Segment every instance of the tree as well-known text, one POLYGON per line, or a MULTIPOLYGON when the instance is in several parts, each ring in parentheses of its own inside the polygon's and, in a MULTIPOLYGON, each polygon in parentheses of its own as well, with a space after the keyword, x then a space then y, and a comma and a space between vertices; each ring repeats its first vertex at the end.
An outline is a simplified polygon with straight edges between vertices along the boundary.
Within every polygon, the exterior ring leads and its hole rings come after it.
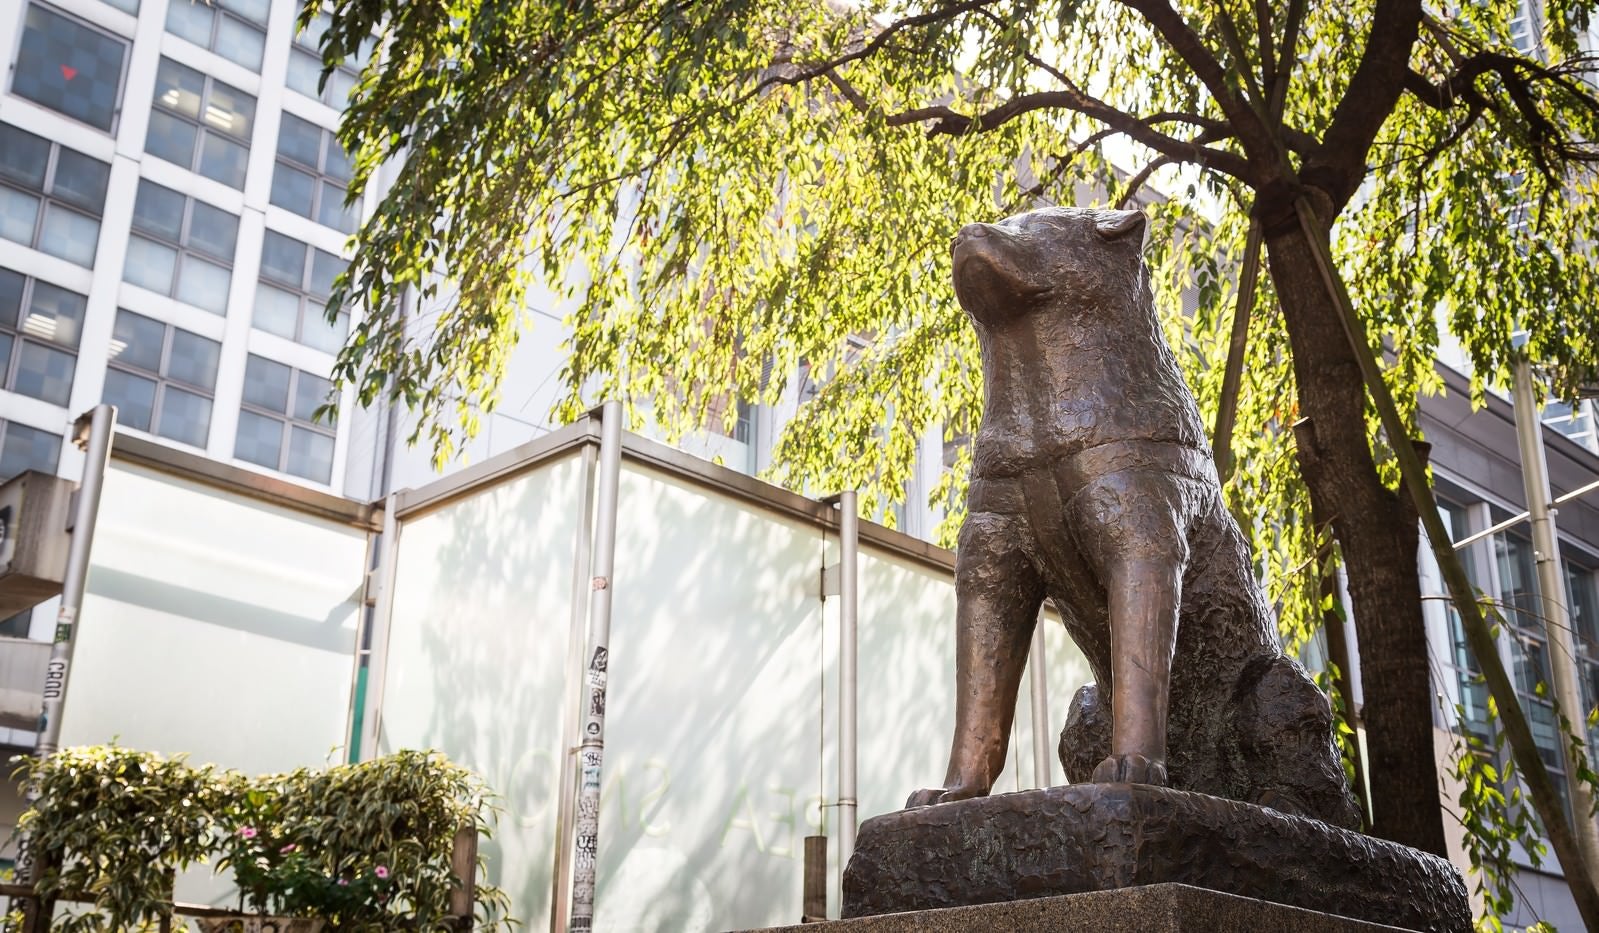
MULTIPOLYGON (((1198 287, 1198 311, 1167 322, 1204 407, 1218 409, 1236 264, 1252 221, 1265 245, 1269 277, 1250 306, 1248 357, 1239 394, 1231 503, 1248 522, 1287 631, 1304 635, 1327 607, 1325 531, 1346 569, 1361 651, 1374 833, 1432 852, 1444 852, 1417 554, 1417 510, 1396 488, 1397 473, 1318 253, 1329 249, 1412 434, 1418 393, 1438 387, 1433 368, 1440 315, 1473 357, 1475 390, 1507 377, 1516 329, 1565 394, 1599 355, 1596 267, 1585 246, 1599 233, 1592 175, 1599 106, 1588 84, 1594 63, 1577 48, 1592 3, 1553 0, 1534 54, 1514 47, 1515 0, 1428 9, 1418 0, 1333 3, 1209 0, 1176 9, 1165 0, 939 0, 921 7, 678 2, 410 4, 386 0, 338 0, 325 52, 330 64, 381 30, 387 55, 365 73, 340 135, 357 156, 354 197, 387 159, 401 161, 398 179, 365 229, 335 302, 358 301, 366 311, 337 367, 368 403, 386 394, 422 411, 419 430, 443 457, 497 397, 530 275, 560 285, 576 303, 562 415, 598 396, 627 396, 675 431, 697 426, 727 395, 772 401, 782 389, 762 375, 804 367, 822 386, 779 441, 778 479, 863 491, 865 509, 902 496, 920 434, 936 424, 954 441, 970 435, 980 412, 975 343, 949 291, 946 243, 962 223, 1048 200, 1070 203, 1098 187, 1126 201, 1157 175, 1184 195, 1150 205, 1158 293, 1169 310, 1184 286, 1198 287), (414 287, 433 313, 407 323, 400 296, 414 287), (1110 169, 1110 153, 1144 167, 1129 178, 1110 169), (846 337, 874 337, 857 359, 846 337)), ((937 498, 957 511, 966 458, 960 453, 937 498)))

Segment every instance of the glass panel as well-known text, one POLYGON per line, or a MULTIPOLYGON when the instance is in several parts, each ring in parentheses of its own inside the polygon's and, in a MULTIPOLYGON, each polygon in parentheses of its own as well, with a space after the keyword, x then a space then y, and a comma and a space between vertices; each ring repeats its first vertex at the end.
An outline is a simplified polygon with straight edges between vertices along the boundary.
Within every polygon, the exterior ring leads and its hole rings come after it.
POLYGON ((287 413, 290 375, 292 370, 286 365, 252 354, 247 359, 243 398, 246 403, 281 413, 287 413))
POLYGON ((32 609, 31 607, 0 621, 0 636, 11 638, 26 639, 30 632, 32 616, 32 609))
POLYGON ((300 313, 300 298, 295 294, 289 293, 265 283, 258 283, 256 299, 252 322, 255 328, 289 339, 295 339, 300 313))
POLYGON ((221 0, 220 4, 223 8, 240 15, 258 24, 265 25, 271 0, 221 0))
MULTIPOLYGON (((155 100, 156 104, 195 119, 199 117, 200 105, 204 90, 204 76, 199 72, 164 57, 160 61, 155 89, 155 100)), ((174 0, 174 6, 185 5, 184 0, 174 0)))
POLYGON ((280 131, 277 151, 279 155, 296 161, 313 170, 318 169, 323 130, 311 123, 288 113, 284 113, 280 131))
POLYGON ((1525 540, 1512 535, 1496 535, 1495 540, 1495 553, 1498 564, 1503 611, 1511 624, 1526 628, 1541 629, 1535 577, 1535 571, 1530 544, 1525 540))
POLYGON ((209 47, 211 43, 212 21, 215 14, 211 7, 198 0, 171 0, 166 17, 166 31, 203 47, 209 47))
POLYGON ((206 442, 212 405, 212 400, 168 385, 162 393, 161 409, 156 431, 160 435, 197 447, 204 447, 206 442))
POLYGON ((209 126, 238 137, 248 139, 252 128, 256 102, 254 97, 228 85, 213 80, 202 121, 209 126))
POLYGON ((1571 620, 1574 632, 1585 644, 1579 643, 1579 650, 1592 656, 1599 657, 1599 595, 1596 591, 1594 571, 1568 562, 1565 567, 1571 620))
POLYGON ((216 42, 214 48, 218 54, 252 71, 260 72, 265 35, 258 29, 232 17, 221 16, 218 21, 216 42))
POLYGON ((314 253, 308 290, 313 295, 324 299, 331 293, 335 278, 347 268, 349 262, 317 248, 314 253))
POLYGON ((353 164, 336 138, 329 137, 325 159, 325 174, 334 179, 341 182, 348 182, 353 173, 353 164))
POLYGON ((96 214, 102 214, 110 165, 66 148, 60 148, 51 192, 55 197, 83 207, 96 214))
POLYGON ((139 0, 104 0, 107 4, 132 15, 137 15, 139 4, 139 0))
POLYGON ((334 443, 332 437, 295 426, 291 428, 288 461, 286 465, 287 472, 324 484, 330 482, 334 443))
POLYGON ((103 392, 103 401, 118 407, 118 423, 140 430, 149 431, 151 427, 156 384, 155 381, 113 369, 107 369, 103 392))
POLYGON ((6 426, 4 442, 0 447, 0 480, 8 479, 25 470, 34 469, 54 474, 58 464, 61 441, 60 436, 12 422, 6 426))
POLYGON ((7 333, 0 332, 0 387, 3 387, 5 379, 9 376, 12 353, 16 342, 14 337, 7 333))
POLYGON ((160 322, 119 308, 115 321, 108 359, 113 362, 142 369, 152 373, 159 373, 166 327, 160 322))
POLYGON ((194 125, 159 110, 151 110, 145 148, 149 154, 187 168, 192 166, 197 129, 194 125))
POLYGON ((236 458, 278 470, 282 443, 283 422, 248 411, 241 410, 237 427, 235 454, 236 458))
POLYGON ((335 323, 329 324, 323 316, 321 308, 316 306, 307 309, 307 318, 303 328, 302 343, 315 349, 335 354, 341 349, 348 332, 348 314, 342 311, 338 313, 335 323))
POLYGON ((295 41, 313 51, 320 51, 322 38, 331 27, 331 18, 326 13, 318 12, 302 33, 297 34, 295 41))
POLYGON ((336 69, 329 78, 327 92, 324 96, 324 101, 337 109, 344 109, 358 82, 357 76, 343 69, 336 69))
POLYGON ((123 277, 125 281, 164 295, 170 295, 177 256, 176 250, 138 236, 130 236, 123 277))
POLYGON ((315 193, 315 181, 311 175, 279 162, 275 167, 270 197, 272 204, 308 218, 313 218, 313 200, 315 193))
POLYGON ((355 229, 354 214, 343 205, 347 190, 324 180, 321 184, 321 197, 318 208, 318 221, 328 226, 345 233, 353 233, 355 229))
POLYGON ((17 392, 62 406, 68 403, 76 361, 74 355, 51 347, 24 340, 21 344, 13 387, 17 392))
POLYGON ((320 99, 319 85, 321 72, 321 64, 318 57, 298 49, 293 49, 290 56, 286 78, 286 84, 293 90, 313 99, 320 99))
POLYGON ((0 237, 29 246, 33 245, 40 201, 38 198, 5 186, 0 186, 0 237))
POLYGON ((0 174, 15 180, 37 191, 43 190, 50 149, 50 143, 43 138, 6 124, 0 124, 0 174))
POLYGON ((302 287, 305 263, 306 245, 292 238, 269 230, 265 232, 262 259, 262 274, 269 278, 289 285, 297 289, 302 287))
POLYGON ((184 244, 190 247, 231 262, 234 255, 238 225, 238 218, 229 213, 195 200, 192 210, 188 237, 184 244))
POLYGON ((171 353, 168 360, 166 376, 206 390, 214 390, 220 349, 218 342, 175 328, 173 334, 171 353))
POLYGON ((186 198, 177 192, 141 178, 135 204, 133 223, 134 229, 153 234, 174 242, 180 242, 186 198))
POLYGON ((45 207, 45 219, 40 233, 39 249, 50 254, 86 267, 92 267, 96 249, 100 225, 97 220, 52 203, 47 203, 45 207))
POLYGON ((215 133, 207 132, 203 136, 199 173, 234 188, 242 190, 247 167, 248 153, 247 148, 215 133))
POLYGON ((26 15, 23 33, 14 66, 12 92, 105 131, 111 129, 119 97, 126 43, 36 5, 30 5, 26 15))
POLYGON ((0 268, 0 326, 14 327, 21 304, 22 294, 26 279, 22 274, 8 269, 0 268))
POLYGON ((69 348, 77 348, 87 300, 85 296, 36 280, 27 312, 20 324, 19 330, 29 336, 47 340, 69 348))
POLYGON ((200 259, 192 255, 187 255, 180 266, 175 298, 220 315, 226 311, 231 273, 228 269, 200 259))
POLYGON ((311 421, 317 408, 330 401, 331 381, 301 371, 298 377, 295 388, 292 416, 298 420, 311 421))

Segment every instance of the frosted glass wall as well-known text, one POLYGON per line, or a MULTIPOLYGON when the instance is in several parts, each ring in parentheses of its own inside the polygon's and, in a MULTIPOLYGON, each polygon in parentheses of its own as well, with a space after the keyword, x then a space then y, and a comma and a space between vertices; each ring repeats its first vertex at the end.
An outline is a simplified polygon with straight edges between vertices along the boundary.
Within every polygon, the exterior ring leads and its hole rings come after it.
MULTIPOLYGON (((615 563, 596 927, 604 931, 717 930, 791 923, 800 917, 803 838, 823 829, 836 840, 831 874, 837 870, 838 599, 820 596, 820 570, 838 559, 837 533, 637 461, 623 461, 615 563)), ((511 892, 516 914, 534 931, 548 926, 567 641, 582 473, 577 457, 568 455, 403 523, 382 719, 382 748, 435 747, 480 773, 503 796, 506 812, 488 849, 492 878, 511 892)), ((950 573, 863 545, 860 573, 860 817, 897 809, 911 790, 942 780, 953 718, 954 606, 950 573)), ((1030 785, 1032 771, 1025 697, 1013 760, 995 791, 1030 785)), ((1066 678, 1081 661, 1062 644, 1052 665, 1066 678)))
POLYGON ((504 887, 513 898, 515 915, 532 931, 547 930, 559 778, 564 659, 567 650, 574 552, 583 495, 580 458, 568 455, 403 523, 400 534, 379 747, 383 754, 401 748, 434 748, 479 774, 499 796, 503 812, 495 838, 482 842, 490 882, 504 887))
POLYGON ((257 773, 342 760, 367 541, 363 531, 113 460, 106 478, 62 727, 63 746, 116 742, 257 773))

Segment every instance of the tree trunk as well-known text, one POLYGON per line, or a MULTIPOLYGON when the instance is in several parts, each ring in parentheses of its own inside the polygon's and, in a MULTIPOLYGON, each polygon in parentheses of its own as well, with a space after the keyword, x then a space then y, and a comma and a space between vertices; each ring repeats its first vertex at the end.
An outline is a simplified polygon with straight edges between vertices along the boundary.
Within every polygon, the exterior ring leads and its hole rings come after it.
POLYGON ((1267 229, 1268 265, 1282 309, 1293 357, 1300 414, 1311 421, 1296 452, 1316 513, 1329 519, 1344 558, 1359 650, 1371 790, 1372 834, 1442 856, 1447 857, 1433 737, 1432 691, 1420 588, 1417 515, 1407 498, 1382 484, 1366 435, 1366 394, 1360 370, 1343 331, 1338 311, 1318 274, 1312 249, 1298 227, 1285 224, 1267 229))

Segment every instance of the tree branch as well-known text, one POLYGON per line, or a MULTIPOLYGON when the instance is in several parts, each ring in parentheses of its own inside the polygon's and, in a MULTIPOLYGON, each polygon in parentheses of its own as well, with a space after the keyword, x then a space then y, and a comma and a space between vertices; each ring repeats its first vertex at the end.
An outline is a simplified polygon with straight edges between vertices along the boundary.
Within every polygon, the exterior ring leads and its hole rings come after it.
POLYGON ((1302 177, 1325 190, 1340 207, 1353 195, 1365 173, 1366 155, 1400 95, 1409 66, 1410 53, 1417 39, 1422 16, 1422 0, 1377 0, 1362 58, 1334 113, 1323 139, 1322 152, 1301 172, 1302 177))
POLYGON ((1123 5, 1140 14, 1154 27, 1173 51, 1182 59, 1205 86, 1226 117, 1243 148, 1248 162, 1256 164, 1264 174, 1275 175, 1281 167, 1269 130, 1259 114, 1227 83, 1225 70, 1182 17, 1166 0, 1119 0, 1123 5))

